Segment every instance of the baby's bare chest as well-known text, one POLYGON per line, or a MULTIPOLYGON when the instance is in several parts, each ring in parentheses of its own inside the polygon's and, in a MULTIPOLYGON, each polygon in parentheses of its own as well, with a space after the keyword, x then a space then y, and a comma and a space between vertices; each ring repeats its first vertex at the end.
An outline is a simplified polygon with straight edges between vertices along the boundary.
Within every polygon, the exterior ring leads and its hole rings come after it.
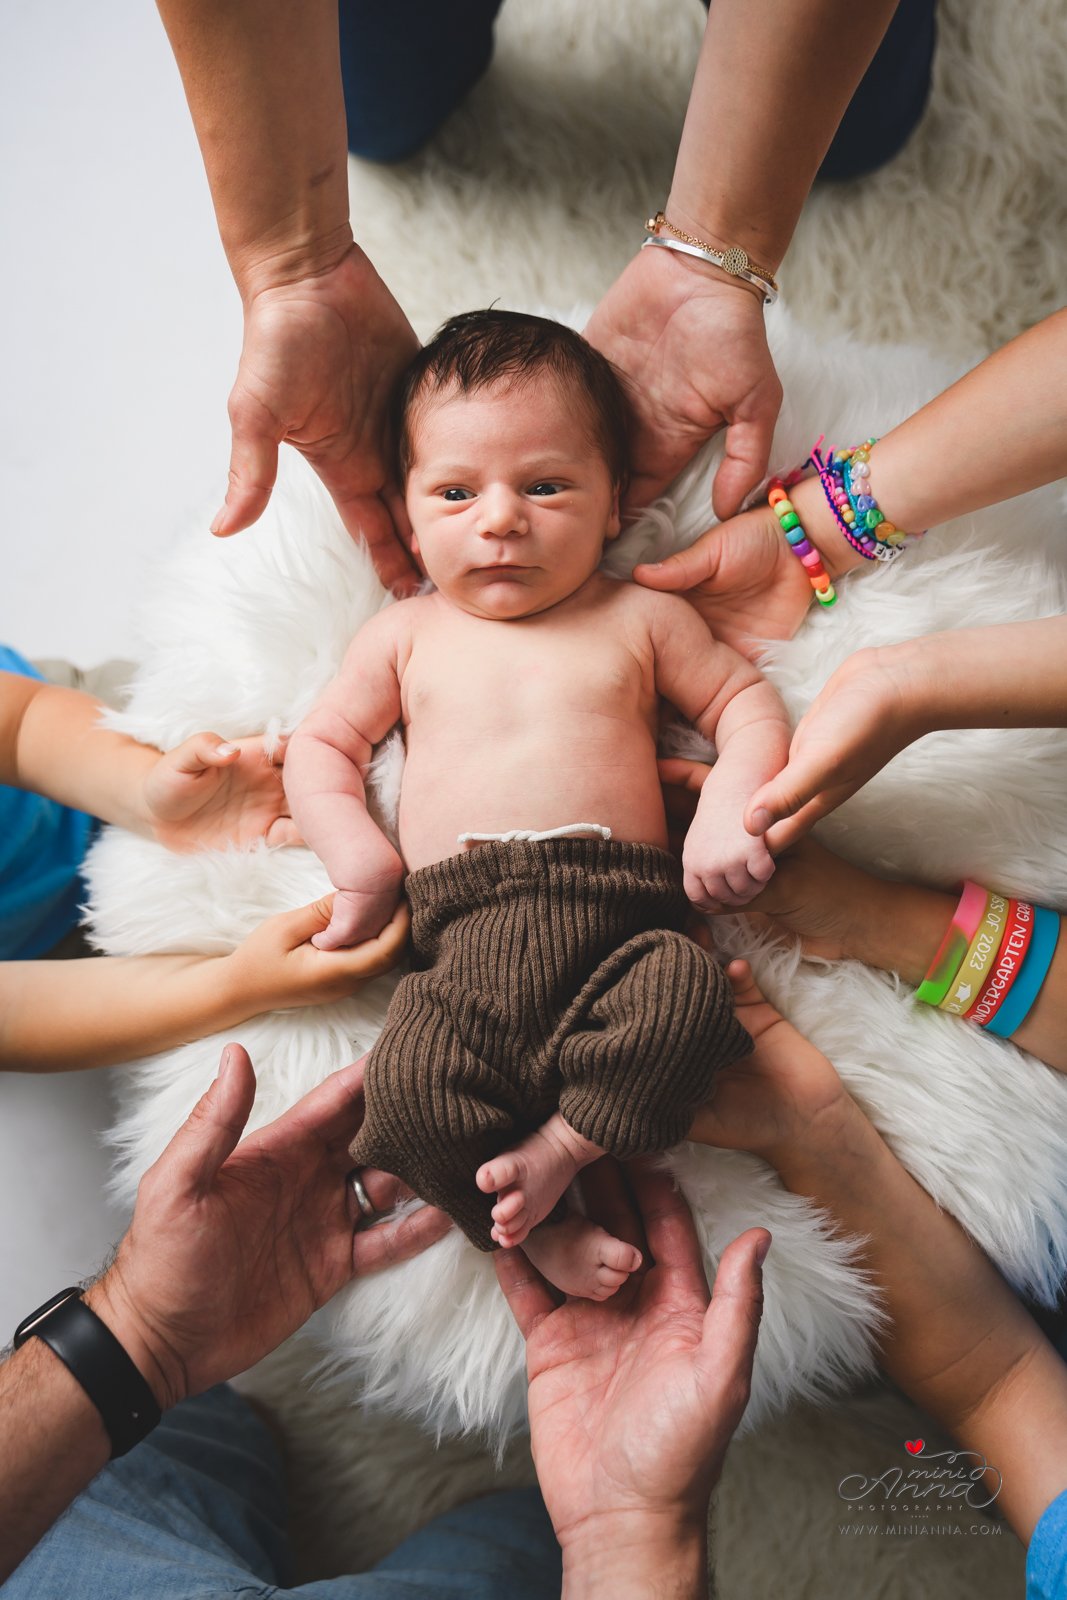
POLYGON ((656 699, 651 656, 607 628, 529 627, 505 623, 435 630, 415 643, 401 683, 404 723, 411 734, 432 733, 436 726, 483 737, 526 730, 532 734, 593 719, 648 725, 655 715, 656 699))

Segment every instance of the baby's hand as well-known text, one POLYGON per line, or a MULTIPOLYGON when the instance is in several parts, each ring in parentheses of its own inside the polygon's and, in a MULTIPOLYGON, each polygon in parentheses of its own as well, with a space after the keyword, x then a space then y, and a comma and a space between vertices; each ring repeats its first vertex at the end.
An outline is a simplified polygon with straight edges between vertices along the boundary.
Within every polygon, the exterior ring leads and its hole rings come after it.
POLYGON ((321 951, 333 951, 374 939, 391 920, 401 898, 401 874, 394 874, 387 883, 364 890, 338 890, 334 898, 332 915, 328 926, 321 932, 314 935, 311 942, 321 951))
POLYGON ((291 819, 279 770, 285 752, 280 748, 272 759, 267 757, 262 736, 227 743, 216 733, 195 735, 159 758, 145 776, 142 793, 143 810, 148 831, 161 843, 176 852, 246 845, 263 838, 270 845, 299 843, 299 834, 291 819))
POLYGON ((748 834, 739 815, 728 821, 719 814, 710 818, 698 816, 687 834, 682 856, 684 889, 691 902, 704 912, 717 913, 728 907, 741 907, 760 892, 775 872, 775 864, 764 837, 748 834))

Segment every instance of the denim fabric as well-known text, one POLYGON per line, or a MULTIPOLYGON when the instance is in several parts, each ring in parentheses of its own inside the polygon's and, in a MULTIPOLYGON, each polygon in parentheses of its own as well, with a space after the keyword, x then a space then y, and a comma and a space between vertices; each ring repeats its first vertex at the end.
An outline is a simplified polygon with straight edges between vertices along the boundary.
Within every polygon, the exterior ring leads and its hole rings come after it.
POLYGON ((532 1489, 495 1493, 437 1518, 369 1572, 296 1585, 287 1534, 284 1479, 280 1453, 262 1421, 233 1390, 221 1386, 174 1409, 143 1443, 103 1470, 1 1589, 5 1600, 219 1600, 236 1596, 309 1600, 460 1600, 558 1600, 561 1583, 560 1553, 540 1496, 532 1489))
MULTIPOLYGON (((351 152, 368 160, 388 163, 413 154, 425 144, 484 74, 492 57, 494 23, 502 0, 339 0, 342 73, 351 152)), ((818 175, 821 179, 842 180, 872 172, 898 154, 920 120, 929 94, 936 37, 936 0, 901 0, 884 39, 843 118, 818 175)))

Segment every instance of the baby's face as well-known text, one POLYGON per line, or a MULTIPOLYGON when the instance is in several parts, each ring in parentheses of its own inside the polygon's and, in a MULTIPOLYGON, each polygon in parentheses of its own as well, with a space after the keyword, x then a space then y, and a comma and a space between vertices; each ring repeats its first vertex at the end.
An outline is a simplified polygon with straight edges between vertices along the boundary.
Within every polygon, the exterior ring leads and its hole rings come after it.
POLYGON ((520 385, 501 383, 466 396, 458 390, 428 399, 414 419, 413 460, 405 492, 416 548, 431 579, 445 597, 472 614, 497 620, 511 620, 543 611, 575 592, 598 567, 605 541, 616 536, 620 529, 618 494, 605 461, 590 438, 589 422, 581 402, 568 402, 556 382, 546 375, 520 385))

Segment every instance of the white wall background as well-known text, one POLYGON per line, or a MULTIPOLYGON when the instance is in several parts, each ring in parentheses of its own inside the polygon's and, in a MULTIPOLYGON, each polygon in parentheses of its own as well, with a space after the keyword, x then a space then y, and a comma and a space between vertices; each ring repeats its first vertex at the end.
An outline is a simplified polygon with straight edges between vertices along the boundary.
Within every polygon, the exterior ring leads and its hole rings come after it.
MULTIPOLYGON (((144 562, 202 510, 205 526, 225 483, 228 443, 224 401, 237 363, 241 330, 238 304, 216 234, 207 187, 178 76, 151 1, 4 0, 0 13, 0 470, 0 638, 29 655, 62 655, 84 666, 134 651, 134 608, 144 562)), ((106 1118, 106 1074, 64 1075, 35 1079, 0 1073, 0 1346, 23 1314, 60 1287, 94 1270, 121 1226, 102 1201, 105 1164, 98 1138, 106 1118)))

